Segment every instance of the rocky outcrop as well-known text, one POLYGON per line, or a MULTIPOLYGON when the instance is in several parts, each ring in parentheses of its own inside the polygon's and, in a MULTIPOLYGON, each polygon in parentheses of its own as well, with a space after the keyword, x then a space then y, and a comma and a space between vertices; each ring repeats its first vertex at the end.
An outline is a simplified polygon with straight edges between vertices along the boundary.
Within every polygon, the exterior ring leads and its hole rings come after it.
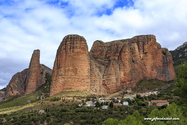
POLYGON ((0 91, 0 102, 4 100, 5 96, 5 91, 0 91))
POLYGON ((90 90, 90 64, 88 51, 88 47, 85 39, 84 38, 84 37, 76 35, 69 35, 65 37, 64 37, 57 51, 56 58, 54 64, 52 77, 52 81, 50 89, 50 95, 53 95, 60 92, 68 90, 90 90))
POLYGON ((21 72, 19 72, 12 76, 12 78, 6 88, 6 92, 5 93, 6 97, 17 95, 20 95, 25 93, 26 78, 27 76, 28 69, 26 69, 21 72))
MULTIPOLYGON (((182 43, 184 44, 180 46, 175 49, 175 50, 169 52, 172 54, 172 58, 174 63, 174 66, 178 66, 184 63, 185 62, 187 62, 187 42, 184 42, 186 43, 182 43)), ((178 73, 178 71, 175 72, 178 73)))
POLYGON ((45 79, 46 73, 52 75, 52 70, 44 65, 42 63, 41 65, 39 60, 40 56, 40 51, 38 50, 34 50, 30 63, 29 68, 22 70, 24 71, 19 72, 14 75, 13 76, 6 88, 5 96, 6 98, 10 96, 12 96, 24 94, 29 94, 33 92, 43 84, 45 83, 45 79))
POLYGON ((183 45, 178 46, 175 50, 175 51, 178 50, 185 48, 187 46, 187 42, 183 43, 183 45))
POLYGON ((89 90, 93 92, 102 94, 115 92, 124 87, 135 87, 137 83, 144 79, 157 79, 165 81, 170 81, 175 77, 175 73, 173 68, 173 64, 172 57, 168 50, 164 48, 162 49, 160 45, 156 41, 156 37, 153 35, 146 35, 136 36, 130 39, 119 40, 105 43, 99 40, 95 41, 92 47, 90 52, 88 52, 86 41, 82 36, 76 35, 67 35, 63 40, 58 48, 56 58, 54 63, 51 88, 50 95, 53 95, 63 91, 72 90, 89 90))

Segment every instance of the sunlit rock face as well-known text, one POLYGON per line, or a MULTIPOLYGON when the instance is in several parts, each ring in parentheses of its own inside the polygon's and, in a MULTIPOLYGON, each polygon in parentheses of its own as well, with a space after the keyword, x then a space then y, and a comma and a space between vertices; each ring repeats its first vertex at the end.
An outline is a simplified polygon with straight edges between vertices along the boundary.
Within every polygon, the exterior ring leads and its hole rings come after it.
POLYGON ((88 47, 85 38, 81 36, 77 35, 69 35, 65 37, 64 37, 57 51, 56 58, 54 64, 52 77, 52 81, 50 91, 50 95, 53 95, 60 92, 68 90, 90 90, 90 61, 88 51, 88 47))
POLYGON ((34 50, 34 52, 33 52, 29 67, 29 68, 26 80, 26 87, 25 94, 29 94, 35 91, 38 86, 40 85, 37 85, 41 83, 39 83, 40 75, 40 50, 34 50))
POLYGON ((137 83, 144 79, 157 79, 165 81, 170 81, 175 77, 175 73, 173 68, 173 64, 172 57, 168 50, 160 46, 156 41, 156 37, 153 35, 144 35, 136 36, 130 39, 118 40, 104 43, 103 41, 98 40, 94 42, 89 53, 86 41, 84 37, 77 35, 66 35, 62 41, 57 51, 56 58, 54 64, 52 78, 52 82, 51 86, 50 95, 53 95, 63 91, 72 90, 87 90, 91 91, 95 93, 103 94, 116 92, 122 88, 127 87, 135 87, 137 83))
POLYGON ((29 69, 26 69, 21 72, 19 72, 12 76, 12 78, 6 88, 5 96, 7 97, 11 96, 20 95, 25 93, 26 78, 28 70, 29 69))

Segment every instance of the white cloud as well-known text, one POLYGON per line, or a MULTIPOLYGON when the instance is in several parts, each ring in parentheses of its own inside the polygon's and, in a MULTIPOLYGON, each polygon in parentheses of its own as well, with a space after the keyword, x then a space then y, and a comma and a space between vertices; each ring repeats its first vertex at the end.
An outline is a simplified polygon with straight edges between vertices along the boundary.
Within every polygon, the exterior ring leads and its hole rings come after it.
MULTIPOLYGON (((78 34, 83 36, 86 38, 89 48, 89 50, 95 40, 111 41, 117 39, 131 38, 136 35, 149 34, 155 34, 158 42, 163 46, 173 50, 187 40, 187 21, 187 7, 186 9, 187 1, 185 0, 179 0, 181 1, 173 0, 134 0, 134 6, 115 7, 116 2, 121 0, 70 0, 52 1, 57 3, 55 4, 49 4, 44 1, 36 0, 26 0, 22 1, 18 0, 16 2, 11 3, 11 6, 7 4, 1 4, 0 7, 0 60, 7 58, 14 60, 14 62, 18 61, 23 66, 18 69, 13 67, 9 79, 16 72, 18 72, 28 67, 31 56, 34 49, 41 49, 41 62, 53 69, 53 65, 57 49, 64 36, 70 34, 78 34), (106 10, 113 10, 111 14, 107 15, 106 10), (69 4, 64 4, 63 2, 67 2, 69 4)), ((4 82, 0 84, 4 86, 5 82, 4 82)), ((3 66, 3 67, 8 66, 8 64, 3 66)))

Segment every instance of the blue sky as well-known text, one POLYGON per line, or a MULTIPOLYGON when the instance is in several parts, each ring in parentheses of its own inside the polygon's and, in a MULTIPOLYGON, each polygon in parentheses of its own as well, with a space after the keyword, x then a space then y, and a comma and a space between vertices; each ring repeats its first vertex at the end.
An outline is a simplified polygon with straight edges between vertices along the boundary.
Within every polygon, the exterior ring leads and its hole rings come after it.
POLYGON ((0 88, 5 87, 9 82, 11 78, 15 73, 19 72, 28 67, 33 50, 40 49, 41 53, 39 61, 52 69, 57 49, 63 37, 69 34, 78 34, 86 38, 89 50, 95 40, 101 40, 105 42, 120 39, 124 39, 139 35, 154 34, 161 46, 173 50, 183 43, 187 41, 187 1, 185 0, 0 0, 0 88))

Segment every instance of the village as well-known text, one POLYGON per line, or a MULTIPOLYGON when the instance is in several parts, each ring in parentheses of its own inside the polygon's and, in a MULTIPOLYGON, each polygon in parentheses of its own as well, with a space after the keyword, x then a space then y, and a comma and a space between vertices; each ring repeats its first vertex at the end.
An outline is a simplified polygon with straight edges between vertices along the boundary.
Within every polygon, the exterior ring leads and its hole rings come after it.
MULTIPOLYGON (((132 102, 136 102, 134 100, 138 97, 142 98, 147 97, 150 95, 158 95, 159 92, 157 91, 147 92, 143 93, 131 94, 127 94, 132 92, 129 89, 123 97, 118 96, 110 98, 109 97, 103 98, 105 97, 95 98, 86 98, 86 100, 81 100, 79 99, 75 101, 79 102, 79 105, 77 106, 82 107, 91 107, 99 109, 99 108, 104 109, 109 109, 107 108, 112 107, 129 106, 134 106, 134 103, 132 102)), ((143 102, 144 104, 149 106, 153 105, 160 106, 166 105, 169 106, 169 102, 166 100, 147 100, 143 102)))

